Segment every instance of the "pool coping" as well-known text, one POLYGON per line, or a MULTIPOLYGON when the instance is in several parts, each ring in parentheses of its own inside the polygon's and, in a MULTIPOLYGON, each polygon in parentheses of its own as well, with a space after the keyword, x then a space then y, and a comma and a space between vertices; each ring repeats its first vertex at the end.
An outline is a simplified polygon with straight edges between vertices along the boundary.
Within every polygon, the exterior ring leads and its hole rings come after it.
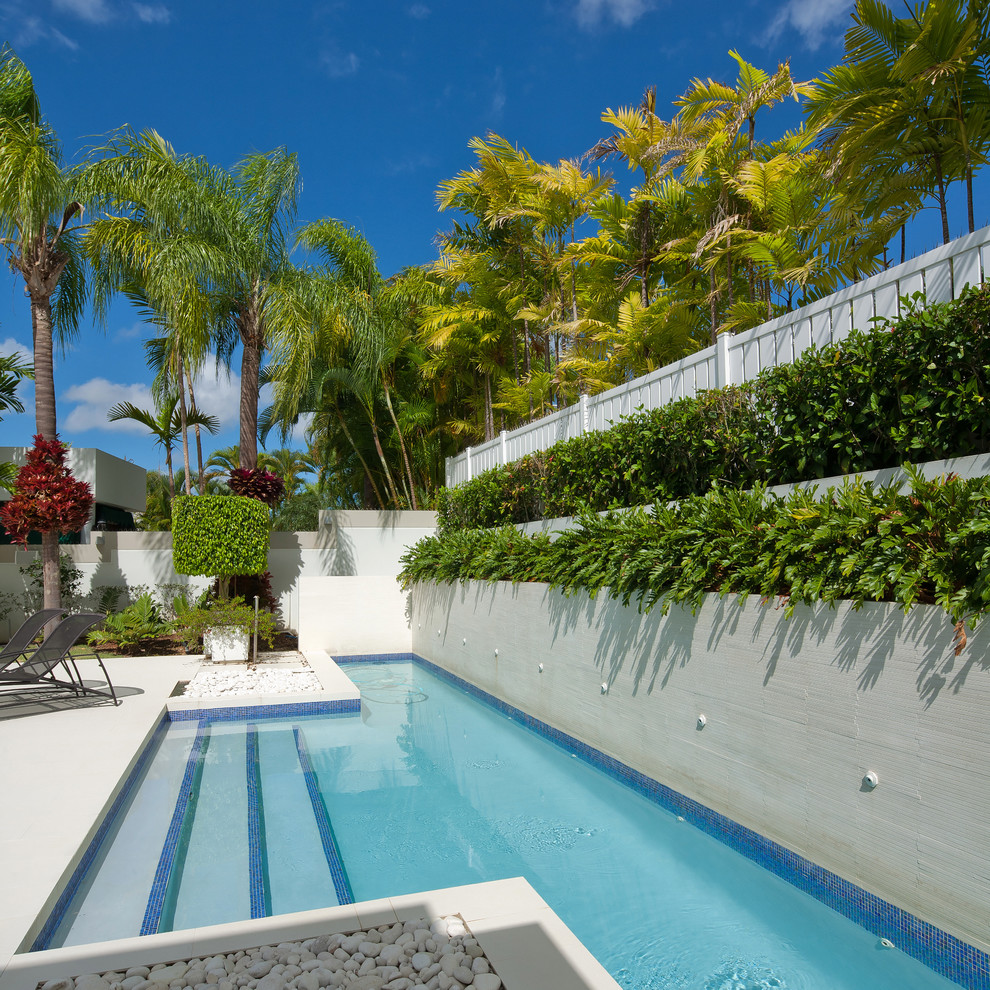
POLYGON ((329 934, 348 933, 400 922, 460 914, 507 990, 621 990, 616 982, 524 878, 519 877, 245 921, 15 955, 0 975, 0 990, 31 990, 44 981, 214 955, 329 934))
POLYGON ((184 718, 217 717, 213 714, 226 709, 265 709, 275 706, 305 705, 316 706, 326 702, 360 702, 360 692, 327 652, 322 650, 300 651, 322 686, 322 690, 286 693, 274 695, 246 694, 212 698, 179 696, 169 698, 165 704, 171 721, 180 721, 184 718))

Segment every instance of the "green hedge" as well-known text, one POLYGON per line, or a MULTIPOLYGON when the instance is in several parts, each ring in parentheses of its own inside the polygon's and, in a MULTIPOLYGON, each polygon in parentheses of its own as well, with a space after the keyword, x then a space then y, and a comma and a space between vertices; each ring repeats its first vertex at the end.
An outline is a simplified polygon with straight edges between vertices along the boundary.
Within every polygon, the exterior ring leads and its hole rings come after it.
POLYGON ((823 496, 801 489, 782 499, 759 488, 749 491, 723 486, 672 504, 603 515, 585 514, 578 527, 552 538, 547 535, 525 536, 514 528, 455 530, 422 540, 404 555, 400 579, 406 587, 418 582, 451 582, 470 579, 544 582, 567 591, 582 589, 593 597, 603 588, 626 604, 636 600, 642 610, 677 603, 696 608, 708 592, 781 596, 789 614, 796 604, 850 599, 857 607, 866 601, 897 602, 906 609, 917 602, 941 605, 954 622, 974 621, 990 609, 990 478, 963 481, 955 476, 926 482, 907 465, 913 481, 904 495, 895 487, 849 482, 823 496))
POLYGON ((270 516, 267 506, 253 498, 234 496, 205 496, 178 496, 173 500, 172 513, 173 562, 176 572, 192 575, 220 575, 225 576, 257 574, 266 571, 270 534, 270 516))
POLYGON ((529 456, 510 466, 489 471, 463 485, 439 493, 440 525, 446 529, 487 527, 643 504, 701 494, 717 483, 748 487, 761 482, 776 484, 872 470, 896 465, 990 451, 990 303, 990 291, 984 287, 967 289, 959 300, 922 309, 920 297, 909 300, 910 312, 897 322, 885 322, 868 332, 856 331, 838 345, 806 350, 795 362, 766 370, 747 384, 709 391, 624 420, 606 432, 590 433, 529 456))

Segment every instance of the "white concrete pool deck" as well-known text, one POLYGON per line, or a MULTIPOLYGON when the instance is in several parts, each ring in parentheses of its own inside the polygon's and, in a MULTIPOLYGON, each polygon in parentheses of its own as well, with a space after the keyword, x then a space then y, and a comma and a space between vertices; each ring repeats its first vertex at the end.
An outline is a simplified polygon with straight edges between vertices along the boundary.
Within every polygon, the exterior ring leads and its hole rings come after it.
MULTIPOLYGON (((303 695, 253 696, 207 700, 170 697, 178 682, 189 680, 200 667, 201 657, 113 658, 105 661, 122 702, 117 708, 99 698, 79 699, 42 691, 0 695, 0 790, 4 815, 0 853, 0 990, 32 990, 40 980, 117 968, 126 959, 133 965, 225 951, 427 916, 462 914, 508 990, 615 990, 618 985, 523 879, 515 879, 174 933, 27 954, 16 951, 33 938, 55 900, 61 885, 78 863, 102 817, 165 709, 277 704, 355 697, 355 688, 325 652, 305 654, 325 689, 303 695)), ((80 662, 83 679, 94 684, 102 683, 96 663, 80 662)))

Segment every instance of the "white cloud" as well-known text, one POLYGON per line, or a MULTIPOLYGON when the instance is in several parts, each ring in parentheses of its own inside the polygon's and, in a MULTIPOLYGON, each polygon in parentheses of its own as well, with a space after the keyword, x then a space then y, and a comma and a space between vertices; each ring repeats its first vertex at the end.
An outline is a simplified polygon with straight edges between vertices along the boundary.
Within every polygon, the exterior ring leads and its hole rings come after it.
POLYGON ((768 35, 771 40, 777 38, 785 28, 791 28, 800 34, 808 48, 814 50, 819 47, 827 34, 836 33, 842 35, 849 19, 849 12, 853 6, 853 0, 787 0, 768 29, 768 35))
POLYGON ((138 19, 147 24, 168 24, 171 19, 171 12, 168 7, 160 4, 154 4, 134 3, 133 6, 138 19))
POLYGON ((331 78, 341 78, 355 74, 358 70, 360 63, 359 57, 353 52, 345 53, 335 46, 323 51, 320 58, 321 65, 331 78))
POLYGON ((499 116, 505 107, 506 101, 506 92, 502 67, 498 66, 495 71, 494 80, 494 89, 492 100, 491 111, 495 116, 499 116))
POLYGON ((53 8, 57 11, 68 13, 81 19, 95 23, 101 23, 110 19, 111 14, 105 0, 53 0, 53 8))
MULTIPOLYGON (((141 409, 154 410, 154 402, 149 385, 143 383, 125 384, 99 377, 70 387, 64 392, 64 403, 72 406, 64 420, 64 429, 73 433, 92 429, 137 434, 147 434, 147 428, 133 421, 123 420, 111 424, 106 417, 110 407, 120 402, 130 402, 141 409)), ((217 417, 222 431, 236 426, 239 420, 239 376, 234 372, 228 377, 222 370, 218 375, 212 368, 207 372, 198 374, 194 381, 197 404, 201 411, 217 417)))
MULTIPOLYGON (((217 417, 220 423, 220 429, 224 430, 239 425, 240 376, 233 371, 229 376, 223 371, 217 372, 211 367, 208 371, 202 371, 194 377, 194 389, 197 407, 203 412, 217 417)), ((264 389, 262 389, 262 399, 259 403, 259 409, 264 407, 264 389)))
POLYGON ((142 335, 147 330, 147 324, 141 321, 138 321, 130 326, 120 328, 114 335, 114 340, 124 340, 135 339, 142 335))
POLYGON ((108 409, 119 402, 131 402, 140 409, 154 410, 154 405, 149 386, 142 383, 128 385, 112 382, 104 378, 95 378, 81 384, 71 386, 64 392, 64 402, 75 404, 64 420, 64 429, 72 433, 95 429, 127 433, 142 434, 147 432, 145 427, 131 420, 122 420, 111 424, 107 418, 108 409))
POLYGON ((587 29, 594 27, 605 20, 612 20, 624 27, 629 27, 653 7, 653 0, 578 0, 575 13, 580 26, 587 29))
POLYGON ((79 47, 77 43, 55 28, 48 25, 39 17, 27 15, 18 4, 4 4, 0 9, 0 24, 18 49, 25 49, 43 40, 49 40, 74 51, 79 47))
POLYGON ((51 38, 58 43, 72 51, 79 50, 79 44, 55 28, 51 28, 49 32, 51 38))
POLYGON ((33 363, 33 354, 30 348, 10 336, 0 342, 0 355, 7 356, 11 356, 16 355, 30 363, 33 363))
POLYGON ((430 8, 424 4, 420 3, 414 3, 407 11, 410 17, 421 20, 430 16, 431 12, 430 8))

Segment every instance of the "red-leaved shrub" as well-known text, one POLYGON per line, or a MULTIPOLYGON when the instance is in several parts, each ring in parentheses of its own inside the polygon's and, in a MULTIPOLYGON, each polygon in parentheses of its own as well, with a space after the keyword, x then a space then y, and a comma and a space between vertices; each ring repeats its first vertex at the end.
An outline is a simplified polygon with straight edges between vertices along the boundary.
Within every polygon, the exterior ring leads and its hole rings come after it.
POLYGON ((253 498, 263 502, 273 509, 283 500, 285 493, 285 487, 283 479, 276 474, 260 468, 252 469, 243 469, 239 468, 230 471, 229 486, 236 495, 253 498))
POLYGON ((30 531, 67 533, 80 531, 88 520, 93 501, 92 491, 87 483, 76 480, 65 465, 66 447, 57 438, 48 442, 39 434, 34 437, 34 444, 27 456, 27 464, 19 470, 15 484, 14 497, 0 508, 0 522, 14 541, 26 546, 30 531))

